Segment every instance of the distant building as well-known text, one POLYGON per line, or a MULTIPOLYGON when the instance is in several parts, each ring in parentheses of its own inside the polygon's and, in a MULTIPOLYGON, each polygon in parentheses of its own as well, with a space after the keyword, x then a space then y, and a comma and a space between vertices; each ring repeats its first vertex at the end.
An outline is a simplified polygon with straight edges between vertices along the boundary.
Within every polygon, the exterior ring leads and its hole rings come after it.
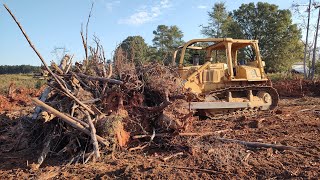
MULTIPOLYGON (((291 68, 291 72, 295 73, 299 73, 303 74, 304 72, 304 63, 302 62, 297 62, 299 63, 294 63, 291 68)), ((307 66, 306 69, 307 73, 309 70, 309 69, 307 66)))

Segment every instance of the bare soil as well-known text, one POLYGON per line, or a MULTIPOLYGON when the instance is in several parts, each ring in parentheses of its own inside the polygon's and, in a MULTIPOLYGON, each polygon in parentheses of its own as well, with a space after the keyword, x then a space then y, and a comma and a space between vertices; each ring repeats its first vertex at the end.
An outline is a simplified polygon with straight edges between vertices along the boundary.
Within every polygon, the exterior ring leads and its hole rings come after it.
POLYGON ((156 137, 146 149, 129 152, 127 148, 117 149, 114 154, 104 154, 103 159, 99 162, 83 164, 81 163, 68 165, 68 161, 54 154, 48 157, 38 170, 33 170, 31 164, 36 162, 42 148, 38 146, 33 146, 32 143, 37 137, 30 138, 31 127, 28 123, 27 115, 32 113, 32 106, 17 108, 2 112, 0 122, 0 179, 106 179, 127 178, 138 179, 152 178, 171 179, 218 178, 223 179, 228 178, 251 179, 279 178, 284 179, 290 178, 301 179, 320 179, 320 98, 308 97, 298 98, 281 99, 277 112, 270 114, 263 114, 253 117, 224 120, 200 120, 193 123, 192 132, 201 132, 227 130, 215 136, 190 136, 184 137, 178 136, 165 140, 169 142, 163 146, 163 137, 156 137), (215 139, 216 136, 247 141, 279 144, 298 147, 298 151, 287 150, 281 151, 270 148, 253 149, 238 144, 221 142, 215 139), (180 152, 180 155, 164 161, 164 158, 180 152))

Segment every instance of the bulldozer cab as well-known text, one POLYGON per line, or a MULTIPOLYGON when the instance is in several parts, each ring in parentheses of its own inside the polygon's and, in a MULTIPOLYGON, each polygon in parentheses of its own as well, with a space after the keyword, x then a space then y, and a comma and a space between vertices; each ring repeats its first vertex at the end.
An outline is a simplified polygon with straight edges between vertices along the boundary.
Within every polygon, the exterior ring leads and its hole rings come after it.
POLYGON ((198 84, 213 83, 223 83, 235 81, 268 81, 264 71, 264 63, 261 59, 257 40, 246 40, 227 38, 208 38, 206 39, 196 39, 188 41, 175 52, 173 56, 173 63, 175 63, 179 57, 179 73, 182 78, 188 81, 194 81, 198 78, 198 84))

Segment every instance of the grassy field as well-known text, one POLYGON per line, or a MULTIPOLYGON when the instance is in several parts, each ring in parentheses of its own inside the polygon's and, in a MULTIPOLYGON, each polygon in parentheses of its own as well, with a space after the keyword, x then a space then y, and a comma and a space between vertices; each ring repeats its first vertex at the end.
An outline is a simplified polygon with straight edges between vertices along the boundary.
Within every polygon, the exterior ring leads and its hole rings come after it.
POLYGON ((36 88, 40 88, 45 82, 45 80, 38 79, 33 77, 32 75, 24 74, 3 74, 5 75, 0 75, 0 94, 4 94, 8 92, 8 88, 12 82, 13 83, 14 83, 16 87, 36 88))

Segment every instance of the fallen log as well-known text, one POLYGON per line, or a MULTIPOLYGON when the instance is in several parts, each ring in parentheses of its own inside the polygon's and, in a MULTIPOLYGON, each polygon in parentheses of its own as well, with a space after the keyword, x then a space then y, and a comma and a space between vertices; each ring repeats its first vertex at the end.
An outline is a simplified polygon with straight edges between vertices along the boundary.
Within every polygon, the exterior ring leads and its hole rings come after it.
MULTIPOLYGON (((62 113, 50 106, 44 103, 36 98, 31 98, 31 99, 36 105, 40 106, 45 110, 53 114, 58 117, 62 120, 76 129, 88 135, 89 136, 91 136, 91 132, 78 122, 74 120, 66 115, 62 113)), ((110 143, 105 139, 102 137, 97 135, 97 140, 102 144, 106 146, 109 146, 110 143)))

